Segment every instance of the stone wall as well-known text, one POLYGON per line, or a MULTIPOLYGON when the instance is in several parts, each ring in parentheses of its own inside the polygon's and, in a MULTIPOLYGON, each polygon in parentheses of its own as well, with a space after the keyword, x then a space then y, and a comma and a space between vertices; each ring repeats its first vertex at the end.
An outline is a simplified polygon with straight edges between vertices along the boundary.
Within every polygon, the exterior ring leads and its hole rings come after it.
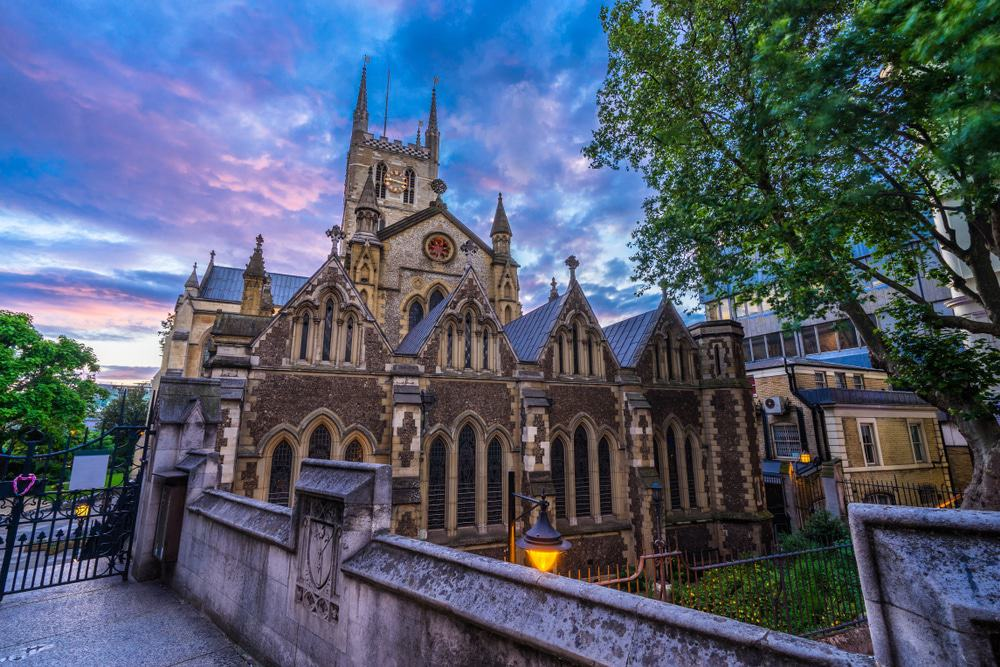
POLYGON ((544 665, 571 662, 594 664, 833 665, 872 665, 871 660, 818 643, 703 613, 592 585, 397 535, 387 534, 391 496, 390 466, 306 460, 297 484, 294 510, 211 489, 190 500, 185 516, 180 554, 171 585, 263 663, 277 665, 405 665, 421 664, 544 665))

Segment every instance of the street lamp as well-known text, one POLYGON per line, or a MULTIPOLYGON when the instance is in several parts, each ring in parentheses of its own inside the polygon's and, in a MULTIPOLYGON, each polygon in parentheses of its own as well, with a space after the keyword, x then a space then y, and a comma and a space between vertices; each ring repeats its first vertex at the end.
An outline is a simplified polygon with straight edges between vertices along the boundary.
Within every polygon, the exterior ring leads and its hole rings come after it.
POLYGON ((812 458, 809 452, 802 450, 799 455, 799 462, 805 464, 810 463, 812 458))
POLYGON ((539 507, 539 515, 533 526, 520 538, 516 540, 510 539, 510 561, 516 563, 516 552, 514 546, 524 549, 531 565, 540 571, 547 572, 551 571, 554 567, 560 554, 566 551, 572 546, 570 542, 563 539, 561 534, 551 525, 548 515, 549 504, 543 496, 539 499, 511 492, 510 503, 515 498, 519 498, 530 503, 528 509, 518 517, 513 517, 513 512, 510 513, 511 521, 509 528, 510 535, 513 539, 514 523, 518 520, 528 515, 535 507, 539 507))

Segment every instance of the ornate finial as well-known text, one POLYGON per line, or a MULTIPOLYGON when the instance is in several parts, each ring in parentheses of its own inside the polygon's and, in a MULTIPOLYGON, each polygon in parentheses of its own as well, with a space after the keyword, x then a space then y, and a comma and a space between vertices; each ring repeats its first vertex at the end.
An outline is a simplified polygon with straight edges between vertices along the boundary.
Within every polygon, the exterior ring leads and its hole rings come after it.
POLYGON ((459 249, 466 255, 466 266, 472 266, 472 258, 478 251, 478 247, 471 239, 467 239, 464 243, 459 246, 459 249))
POLYGON ((575 272, 579 265, 580 264, 575 255, 570 255, 565 261, 566 266, 570 269, 570 283, 576 282, 576 277, 575 272))
POLYGON ((257 251, 262 249, 262 245, 264 240, 262 234, 258 234, 256 238, 256 247, 257 251))
POLYGON ((559 298, 559 294, 557 288, 558 283, 557 282, 555 276, 553 276, 550 284, 551 287, 549 295, 549 301, 555 300, 559 298))
POLYGON ((216 253, 213 248, 210 252, 210 260, 209 265, 214 264, 214 260, 216 253))
POLYGON ((330 257, 339 254, 340 243, 343 238, 345 238, 345 234, 339 225, 334 225, 324 233, 331 239, 332 247, 330 257))
POLYGON ((432 205, 441 208, 447 208, 442 198, 443 194, 447 191, 447 185, 442 179, 437 178, 430 182, 431 190, 437 194, 437 198, 432 203, 432 205))
POLYGON ((189 277, 185 283, 185 288, 198 288, 199 282, 197 276, 197 262, 194 262, 192 271, 189 277))
POLYGON ((421 135, 423 124, 423 120, 418 120, 418 127, 416 137, 416 146, 420 148, 421 142, 421 135))

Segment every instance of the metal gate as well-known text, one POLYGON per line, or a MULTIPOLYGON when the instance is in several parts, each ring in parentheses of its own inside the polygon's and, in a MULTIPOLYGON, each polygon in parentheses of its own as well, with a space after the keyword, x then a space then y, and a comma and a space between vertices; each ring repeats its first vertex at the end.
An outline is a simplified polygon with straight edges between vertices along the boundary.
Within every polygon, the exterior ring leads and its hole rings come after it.
POLYGON ((51 445, 39 430, 30 429, 15 441, 0 447, 0 599, 9 594, 118 575, 125 579, 130 565, 134 528, 146 456, 148 433, 147 426, 118 426, 74 444, 70 441, 60 448, 51 445))

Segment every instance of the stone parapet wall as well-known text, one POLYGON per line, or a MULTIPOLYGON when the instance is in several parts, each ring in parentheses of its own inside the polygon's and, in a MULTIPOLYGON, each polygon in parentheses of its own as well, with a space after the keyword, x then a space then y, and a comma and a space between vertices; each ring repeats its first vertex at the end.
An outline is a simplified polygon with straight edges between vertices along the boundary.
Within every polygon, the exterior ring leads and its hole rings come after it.
POLYGON ((266 665, 367 665, 494 664, 545 665, 569 662, 590 664, 837 665, 873 665, 870 660, 816 642, 526 568, 387 532, 392 489, 390 466, 307 460, 297 484, 295 510, 278 507, 222 491, 208 490, 189 501, 172 586, 266 665))

